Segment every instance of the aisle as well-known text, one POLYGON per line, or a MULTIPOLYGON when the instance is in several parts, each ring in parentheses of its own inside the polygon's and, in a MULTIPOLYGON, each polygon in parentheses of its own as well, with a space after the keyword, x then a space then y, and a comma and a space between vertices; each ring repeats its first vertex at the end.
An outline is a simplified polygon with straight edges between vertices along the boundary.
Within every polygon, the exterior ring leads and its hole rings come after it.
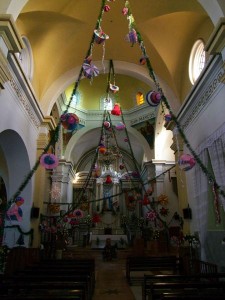
POLYGON ((124 269, 125 263, 125 259, 118 258, 113 261, 106 261, 108 262, 103 261, 100 255, 96 257, 96 285, 93 300, 106 300, 110 299, 123 300, 135 300, 142 299, 134 296, 132 291, 125 278, 124 269))

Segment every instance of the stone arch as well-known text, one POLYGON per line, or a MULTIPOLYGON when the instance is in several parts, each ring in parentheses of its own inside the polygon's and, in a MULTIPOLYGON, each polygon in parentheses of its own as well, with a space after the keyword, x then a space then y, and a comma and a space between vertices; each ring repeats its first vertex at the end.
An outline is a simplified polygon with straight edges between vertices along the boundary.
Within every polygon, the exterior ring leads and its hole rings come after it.
MULTIPOLYGON (((72 152, 75 147, 79 144, 81 137, 84 137, 85 134, 90 133, 90 131, 97 130, 99 129, 99 125, 95 125, 97 126, 93 128, 93 126, 88 126, 80 130, 75 134, 73 135, 68 144, 66 148, 65 155, 65 159, 69 161, 73 161, 72 156, 72 152)), ((138 145, 142 147, 145 158, 148 161, 154 158, 154 153, 150 149, 148 144, 144 137, 136 130, 134 128, 128 127, 130 128, 127 128, 128 133, 131 133, 133 138, 137 141, 138 145)), ((95 139, 95 144, 92 145, 96 147, 98 146, 98 141, 99 140, 95 139)), ((82 155, 81 153, 79 157, 83 156, 82 155)), ((92 148, 91 145, 89 149, 92 148)), ((77 158, 78 162, 79 158, 77 158)))
MULTIPOLYGON (((50 87, 40 101, 40 105, 42 109, 43 115, 50 115, 51 110, 54 104, 57 100, 60 94, 70 85, 76 80, 80 71, 80 67, 77 67, 59 77, 50 87)), ((131 63, 119 61, 114 61, 114 65, 115 73, 120 74, 127 75, 138 79, 144 82, 149 85, 152 89, 156 88, 153 82, 148 73, 148 70, 143 68, 142 66, 131 63)), ((178 110, 178 101, 176 97, 169 87, 160 79, 159 80, 163 86, 165 92, 173 102, 172 101, 171 106, 178 110)), ((103 68, 102 63, 103 62, 99 61, 94 63, 98 68, 101 74, 103 72, 103 68)), ((107 74, 107 67, 105 71, 107 74)))

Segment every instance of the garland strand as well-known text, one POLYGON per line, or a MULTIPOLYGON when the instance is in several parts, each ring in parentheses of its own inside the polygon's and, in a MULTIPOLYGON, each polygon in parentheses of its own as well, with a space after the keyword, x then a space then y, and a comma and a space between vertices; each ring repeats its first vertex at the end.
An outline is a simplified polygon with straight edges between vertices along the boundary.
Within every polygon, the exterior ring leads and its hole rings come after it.
POLYGON ((157 90, 162 96, 162 100, 171 115, 172 120, 173 120, 176 125, 179 132, 185 144, 199 165, 203 172, 207 177, 209 181, 210 184, 213 184, 215 189, 225 198, 225 191, 221 189, 221 188, 216 181, 215 177, 205 166, 199 157, 195 152, 191 146, 177 118, 173 112, 169 103, 161 88, 159 83, 157 80, 155 75, 149 58, 146 51, 143 40, 139 31, 138 31, 134 21, 134 19, 130 6, 129 1, 125 1, 125 7, 128 9, 127 18, 129 21, 129 29, 132 28, 136 30, 138 39, 138 42, 141 49, 142 53, 146 60, 146 63, 149 73, 150 76, 154 82, 157 90))
MULTIPOLYGON (((40 158, 41 158, 43 154, 47 153, 47 152, 52 145, 58 141, 59 136, 59 132, 61 124, 61 120, 60 120, 55 129, 53 133, 52 137, 49 142, 43 150, 42 154, 40 155, 31 171, 30 171, 13 196, 8 200, 6 211, 15 201, 16 197, 18 197, 31 179, 40 164, 40 158)), ((76 81, 69 101, 64 112, 65 113, 69 112, 68 111, 74 96, 76 95, 77 89, 81 79, 83 72, 83 66, 82 64, 78 77, 76 81)), ((96 30, 100 28, 104 11, 104 7, 106 3, 107 0, 102 0, 101 8, 100 11, 95 28, 96 30)), ((87 58, 89 56, 92 50, 93 45, 95 36, 93 31, 93 33, 90 45, 86 55, 87 58)))

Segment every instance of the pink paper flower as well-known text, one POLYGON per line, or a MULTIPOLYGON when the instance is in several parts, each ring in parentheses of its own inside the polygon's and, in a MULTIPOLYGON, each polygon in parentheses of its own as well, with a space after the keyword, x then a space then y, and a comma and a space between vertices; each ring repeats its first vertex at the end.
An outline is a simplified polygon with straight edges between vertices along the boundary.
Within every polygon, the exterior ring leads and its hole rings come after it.
POLYGON ((151 210, 147 212, 146 215, 146 219, 150 221, 154 221, 156 218, 156 212, 153 210, 151 210))

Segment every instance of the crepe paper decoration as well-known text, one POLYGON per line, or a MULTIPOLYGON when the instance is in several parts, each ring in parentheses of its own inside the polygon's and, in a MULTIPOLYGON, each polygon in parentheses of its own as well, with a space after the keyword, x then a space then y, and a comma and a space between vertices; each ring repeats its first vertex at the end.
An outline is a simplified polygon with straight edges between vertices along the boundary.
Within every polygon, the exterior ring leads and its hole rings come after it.
POLYGON ((108 121, 104 121, 103 125, 105 129, 109 129, 111 126, 110 122, 108 121))
POLYGON ((140 178, 140 176, 139 172, 135 171, 132 172, 132 177, 135 178, 140 178))
POLYGON ((89 203, 87 202, 82 202, 80 205, 80 209, 83 211, 87 211, 89 207, 89 203))
POLYGON ((126 35, 125 40, 131 43, 132 45, 133 46, 136 42, 137 44, 138 39, 136 30, 135 29, 131 29, 129 33, 126 35))
POLYGON ((111 112, 112 115, 120 116, 121 114, 120 106, 119 103, 115 103, 113 110, 111 112))
POLYGON ((92 221, 93 223, 97 223, 101 222, 101 218, 99 214, 95 213, 94 213, 92 217, 92 221))
POLYGON ((191 155, 187 154, 182 154, 179 159, 178 162, 178 164, 181 170, 186 171, 190 170, 195 166, 196 162, 195 160, 191 155))
POLYGON ((156 212, 153 210, 151 210, 147 212, 146 215, 146 219, 150 221, 155 221, 157 216, 156 212))
POLYGON ((172 118, 171 114, 166 114, 164 117, 165 122, 169 122, 173 119, 172 118))
POLYGON ((89 79, 90 79, 99 75, 99 71, 97 67, 95 65, 87 63, 85 63, 83 64, 83 68, 84 76, 89 79))
POLYGON ((55 214, 60 212, 60 205, 58 204, 52 203, 48 205, 48 207, 50 211, 50 212, 55 214))
POLYGON ((120 170, 123 170, 125 168, 124 164, 120 164, 119 167, 120 170))
POLYGON ((110 83, 110 87, 109 88, 111 92, 115 94, 116 93, 119 91, 119 87, 110 83))
POLYGON ((109 39, 109 36, 106 34, 100 29, 96 29, 95 31, 94 29, 95 39, 96 44, 100 44, 104 42, 105 42, 105 40, 109 39))
POLYGON ((149 106, 153 106, 154 107, 159 105, 161 100, 161 94, 157 92, 153 91, 149 91, 146 95, 146 100, 149 105, 149 106))
POLYGON ((164 216, 168 216, 169 212, 169 209, 167 208, 162 207, 159 212, 160 214, 160 215, 164 216))
POLYGON ((76 218, 82 218, 84 216, 83 211, 79 209, 75 209, 73 212, 73 216, 76 218))
POLYGON ((141 65, 145 65, 146 63, 146 61, 147 57, 141 57, 139 61, 141 65))
POLYGON ((107 184, 111 184, 112 183, 112 179, 110 175, 107 175, 105 182, 107 184))
POLYGON ((104 12, 108 12, 110 10, 110 6, 109 5, 105 5, 104 8, 104 12))
POLYGON ((119 123, 115 125, 116 130, 120 131, 124 130, 126 126, 125 125, 124 123, 120 122, 119 123))
POLYGON ((128 13, 129 9, 126 7, 125 6, 122 10, 122 13, 125 17, 128 13))
POLYGON ((219 205, 219 198, 218 191, 215 185, 216 184, 213 184, 212 191, 213 191, 214 199, 214 207, 215 211, 216 219, 217 224, 220 224, 221 223, 221 219, 219 205))
POLYGON ((165 206, 168 204, 168 196, 163 194, 162 194, 158 197, 158 201, 160 205, 165 206))
POLYGON ((150 196, 151 196, 153 192, 153 188, 151 187, 147 189, 146 194, 150 196))
POLYGON ((92 61, 92 55, 87 56, 84 60, 84 64, 85 63, 90 65, 92 61))
POLYGON ((44 169, 53 169, 57 167, 59 163, 59 161, 57 157, 53 154, 43 154, 40 159, 40 164, 44 167, 46 168, 44 169))
POLYGON ((65 113, 63 114, 62 114, 60 118, 61 122, 62 125, 64 129, 71 131, 75 130, 77 127, 79 123, 79 119, 77 115, 73 113, 65 113))
POLYGON ((98 149, 98 150, 101 154, 105 154, 107 150, 105 146, 104 145, 100 145, 98 149))
POLYGON ((139 202, 141 202, 143 206, 145 206, 149 204, 150 204, 150 200, 148 199, 148 195, 146 194, 145 193, 144 198, 142 201, 139 202))

